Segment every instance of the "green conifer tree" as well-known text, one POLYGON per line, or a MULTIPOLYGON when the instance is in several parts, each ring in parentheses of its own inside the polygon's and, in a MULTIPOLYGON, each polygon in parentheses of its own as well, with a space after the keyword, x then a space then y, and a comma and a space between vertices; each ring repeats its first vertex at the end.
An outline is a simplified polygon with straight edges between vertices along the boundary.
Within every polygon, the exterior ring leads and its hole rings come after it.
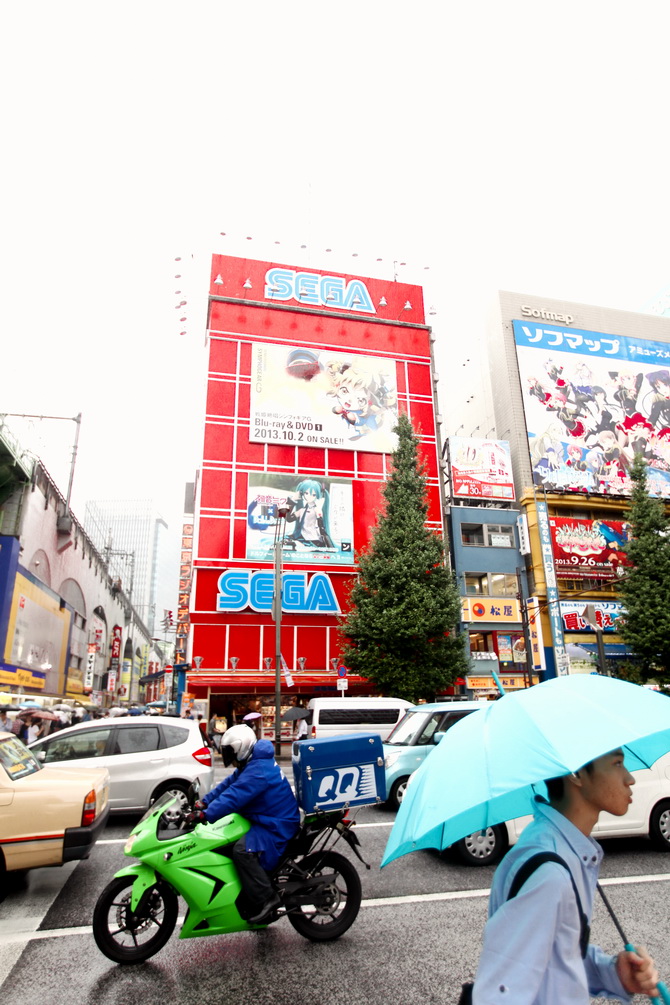
POLYGON ((639 669, 643 679, 655 678, 660 682, 670 682, 670 529, 663 501, 650 496, 647 489, 647 465, 642 455, 636 454, 630 474, 633 484, 628 520, 631 525, 631 538, 625 549, 632 564, 616 587, 626 612, 619 632, 625 643, 630 646, 639 661, 639 669))
POLYGON ((351 670, 366 677, 380 692, 413 701, 431 697, 468 670, 463 637, 456 634, 455 629, 460 617, 460 600, 453 576, 446 564, 442 537, 425 526, 427 511, 425 467, 418 454, 419 441, 407 416, 401 414, 396 427, 398 445, 393 455, 392 471, 383 489, 384 508, 377 518, 371 541, 366 550, 357 556, 359 572, 350 594, 350 609, 341 621, 340 631, 344 660, 351 670))

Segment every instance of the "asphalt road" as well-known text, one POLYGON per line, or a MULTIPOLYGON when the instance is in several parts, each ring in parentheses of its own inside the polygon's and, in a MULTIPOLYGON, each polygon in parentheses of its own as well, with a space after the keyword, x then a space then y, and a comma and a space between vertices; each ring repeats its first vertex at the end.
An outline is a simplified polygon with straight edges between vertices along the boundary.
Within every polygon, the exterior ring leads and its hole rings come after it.
MULTIPOLYGON (((354 926, 337 942, 321 945, 307 942, 284 919, 264 931, 180 941, 176 931, 166 947, 147 963, 132 967, 115 966, 97 950, 90 931, 91 917, 98 894, 126 860, 122 846, 137 818, 114 817, 88 860, 59 869, 33 870, 26 879, 0 892, 0 984, 3 1000, 22 1005, 118 1005, 179 1005, 253 1001, 254 1005, 311 1005, 327 1001, 331 1005, 388 1005, 389 1000, 408 1005, 446 1005, 457 1001, 461 982, 473 974, 479 952, 493 867, 471 868, 446 855, 419 851, 380 870, 379 865, 395 814, 383 807, 365 807, 356 814, 358 834, 370 871, 352 858, 362 876, 364 902, 354 926)), ((630 939, 647 944, 665 979, 670 980, 670 924, 668 920, 670 856, 654 851, 645 840, 603 841, 606 855, 600 877, 630 939)), ((619 951, 619 938, 602 904, 597 901, 591 937, 609 951, 619 951)))

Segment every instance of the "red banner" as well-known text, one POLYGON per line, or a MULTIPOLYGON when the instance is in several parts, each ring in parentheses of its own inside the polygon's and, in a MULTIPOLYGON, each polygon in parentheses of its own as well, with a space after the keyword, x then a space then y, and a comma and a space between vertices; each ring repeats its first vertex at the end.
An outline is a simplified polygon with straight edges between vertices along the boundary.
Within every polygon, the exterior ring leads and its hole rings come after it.
POLYGON ((557 578, 583 578, 613 580, 623 575, 623 569, 631 564, 624 550, 629 537, 630 524, 615 520, 584 520, 569 518, 551 518, 550 523, 557 578))

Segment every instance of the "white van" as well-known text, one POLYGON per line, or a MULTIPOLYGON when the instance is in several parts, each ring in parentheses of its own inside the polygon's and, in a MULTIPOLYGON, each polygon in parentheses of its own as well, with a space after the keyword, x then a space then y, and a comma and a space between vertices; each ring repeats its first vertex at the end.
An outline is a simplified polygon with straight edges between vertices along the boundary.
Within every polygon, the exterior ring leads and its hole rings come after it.
POLYGON ((310 712, 308 720, 308 735, 312 738, 330 737, 355 733, 378 733, 384 741, 412 703, 406 700, 387 697, 366 697, 326 698, 312 698, 307 705, 310 712))

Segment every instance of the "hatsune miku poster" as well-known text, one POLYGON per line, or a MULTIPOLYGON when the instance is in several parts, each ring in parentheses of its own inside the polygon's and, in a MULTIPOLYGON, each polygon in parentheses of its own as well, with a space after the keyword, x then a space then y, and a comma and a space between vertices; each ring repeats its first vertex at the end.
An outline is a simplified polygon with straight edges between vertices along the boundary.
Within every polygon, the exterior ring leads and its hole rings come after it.
POLYGON ((253 347, 249 437, 251 442, 312 446, 391 454, 397 445, 397 436, 393 431, 398 419, 396 368, 395 360, 314 349, 254 343, 253 347))
POLYGON ((251 472, 248 477, 246 555, 247 560, 265 561, 273 560, 276 535, 282 533, 283 561, 330 563, 334 565, 354 565, 352 484, 351 480, 309 475, 288 475, 264 472, 251 472), (281 506, 288 506, 287 519, 279 521, 277 509, 281 506))

